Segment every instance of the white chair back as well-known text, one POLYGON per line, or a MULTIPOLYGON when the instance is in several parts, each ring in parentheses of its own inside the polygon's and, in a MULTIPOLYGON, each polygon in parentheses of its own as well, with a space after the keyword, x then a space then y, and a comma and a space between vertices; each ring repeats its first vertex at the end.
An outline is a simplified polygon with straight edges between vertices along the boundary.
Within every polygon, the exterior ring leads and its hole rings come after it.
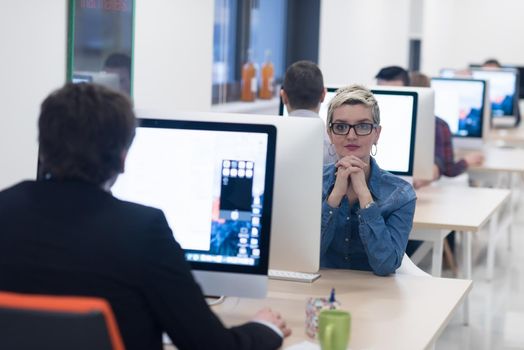
POLYGON ((396 271, 397 274, 404 274, 408 275, 417 276, 432 277, 432 276, 421 269, 416 265, 415 265, 409 257, 404 253, 403 259, 401 265, 396 271))

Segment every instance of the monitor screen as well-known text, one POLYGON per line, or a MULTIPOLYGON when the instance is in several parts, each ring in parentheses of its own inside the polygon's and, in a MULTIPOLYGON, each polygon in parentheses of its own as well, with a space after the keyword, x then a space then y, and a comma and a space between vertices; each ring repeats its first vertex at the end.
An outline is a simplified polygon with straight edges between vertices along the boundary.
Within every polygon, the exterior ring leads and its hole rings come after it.
POLYGON ((473 66, 469 71, 460 71, 449 68, 440 69, 440 76, 447 78, 472 78, 478 80, 484 80, 488 81, 488 93, 490 102, 491 114, 492 118, 503 117, 513 117, 517 115, 519 83, 519 77, 518 70, 513 68, 505 68, 501 69, 491 68, 482 68, 473 66))
MULTIPOLYGON (((379 150, 376 156, 374 157, 381 168, 397 175, 409 176, 413 176, 413 167, 417 107, 417 93, 404 91, 372 90, 380 109, 380 122, 382 129, 378 145, 379 150)), ((326 96, 320 108, 319 114, 322 120, 326 123, 329 103, 336 93, 336 88, 328 88, 326 96)), ((280 108, 280 114, 284 116, 288 116, 288 112, 281 101, 280 108)))
POLYGON ((119 176, 112 190, 117 198, 162 209, 177 241, 185 251, 185 256, 195 272, 199 270, 224 274, 218 278, 211 278, 220 285, 207 285, 208 279, 199 279, 199 274, 195 274, 205 293, 212 295, 264 296, 259 287, 254 291, 247 290, 252 282, 242 281, 238 275, 267 278, 269 251, 269 238, 271 222, 276 136, 275 126, 216 122, 142 119, 136 131, 136 136, 127 156, 125 173, 119 176), (226 273, 231 273, 233 280, 227 282, 226 273))
POLYGON ((105 86, 114 90, 120 90, 119 83, 119 77, 116 73, 100 72, 79 71, 75 71, 71 78, 73 83, 94 83, 105 86))
POLYGON ((482 138, 483 123, 486 83, 482 80, 463 79, 453 78, 432 78, 431 85, 435 92, 435 115, 445 120, 448 124, 453 135, 459 137, 465 137, 482 138))
POLYGON ((472 69, 472 76, 474 79, 485 80, 489 81, 489 97, 491 104, 491 113, 493 117, 514 116, 518 97, 517 91, 518 77, 518 71, 514 69, 472 69))
MULTIPOLYGON (((519 99, 524 99, 524 79, 520 78, 524 75, 524 67, 522 66, 514 65, 510 64, 506 64, 502 66, 502 68, 506 68, 515 69, 518 71, 519 85, 518 83, 519 99)), ((480 69, 482 68, 482 64, 477 63, 476 63, 469 64, 469 67, 475 69, 480 69)))

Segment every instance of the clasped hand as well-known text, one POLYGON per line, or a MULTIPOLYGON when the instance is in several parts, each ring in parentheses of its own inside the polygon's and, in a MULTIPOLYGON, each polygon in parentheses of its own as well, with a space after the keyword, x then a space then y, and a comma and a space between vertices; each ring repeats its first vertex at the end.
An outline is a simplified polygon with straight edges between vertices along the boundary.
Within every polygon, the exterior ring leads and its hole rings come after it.
POLYGON ((334 187, 328 200, 329 204, 334 207, 338 206, 343 197, 351 192, 353 192, 360 199, 370 196, 368 187, 366 181, 366 169, 369 165, 355 156, 351 155, 341 158, 335 165, 336 169, 336 178, 334 187))

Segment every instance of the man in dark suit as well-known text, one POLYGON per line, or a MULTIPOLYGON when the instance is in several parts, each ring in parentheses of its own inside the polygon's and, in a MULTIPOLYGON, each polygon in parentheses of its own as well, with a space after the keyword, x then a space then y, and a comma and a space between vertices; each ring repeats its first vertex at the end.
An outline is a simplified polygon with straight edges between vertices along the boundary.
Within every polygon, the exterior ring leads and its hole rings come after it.
POLYGON ((0 192, 0 290, 27 293, 92 296, 105 298, 112 306, 127 349, 162 349, 162 332, 166 332, 179 349, 276 349, 282 344, 282 337, 289 335, 290 331, 279 314, 268 309, 260 310, 250 323, 226 329, 208 306, 185 261, 182 249, 175 240, 162 211, 116 199, 109 191, 117 176, 124 171, 125 157, 134 137, 136 120, 129 100, 123 95, 100 86, 88 84, 69 84, 50 95, 42 104, 39 122, 39 136, 41 168, 44 179, 40 181, 26 181, 0 192))

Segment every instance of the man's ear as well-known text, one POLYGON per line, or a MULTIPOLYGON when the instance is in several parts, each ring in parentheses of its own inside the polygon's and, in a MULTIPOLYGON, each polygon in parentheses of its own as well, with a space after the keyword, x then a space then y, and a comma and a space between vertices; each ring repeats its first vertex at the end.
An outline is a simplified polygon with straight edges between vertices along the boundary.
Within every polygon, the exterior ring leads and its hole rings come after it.
POLYGON ((285 91, 286 90, 281 89, 280 91, 280 95, 282 99, 283 104, 287 106, 289 104, 289 100, 287 95, 285 91))
POLYGON ((320 103, 323 103, 325 99, 327 93, 327 89, 325 88, 324 88, 320 97, 320 103))
POLYGON ((126 150, 123 150, 120 155, 120 173, 124 173, 125 169, 125 164, 128 152, 127 148, 126 150))

